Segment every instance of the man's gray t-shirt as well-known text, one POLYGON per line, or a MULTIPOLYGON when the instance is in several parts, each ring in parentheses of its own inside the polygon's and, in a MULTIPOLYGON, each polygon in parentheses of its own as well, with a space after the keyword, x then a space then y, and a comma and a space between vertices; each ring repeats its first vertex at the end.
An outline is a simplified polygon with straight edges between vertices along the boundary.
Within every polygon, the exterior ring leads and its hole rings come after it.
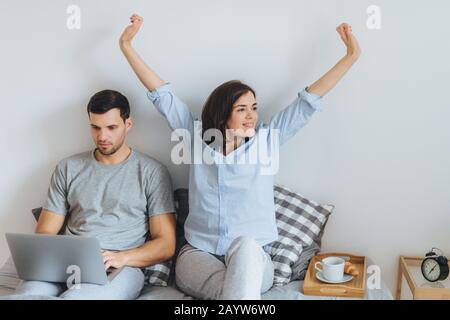
POLYGON ((149 230, 149 217, 175 211, 172 186, 170 176, 165 166, 149 156, 132 149, 131 153, 127 159, 118 164, 102 164, 95 159, 93 151, 78 154, 62 160, 57 166, 52 176, 48 194, 48 198, 44 206, 48 210, 61 215, 69 214, 65 234, 96 237, 100 242, 101 248, 109 250, 125 250, 138 247, 145 243, 149 230))

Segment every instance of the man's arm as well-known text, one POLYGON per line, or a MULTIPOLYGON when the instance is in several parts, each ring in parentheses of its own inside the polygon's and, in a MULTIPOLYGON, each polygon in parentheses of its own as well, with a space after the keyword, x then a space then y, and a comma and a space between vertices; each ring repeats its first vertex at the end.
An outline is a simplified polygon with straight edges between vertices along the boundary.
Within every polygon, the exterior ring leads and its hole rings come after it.
POLYGON ((110 267, 119 268, 123 266, 139 267, 140 268, 155 264, 169 259, 175 254, 176 236, 175 232, 176 228, 176 221, 173 213, 166 213, 150 217, 149 220, 149 228, 151 236, 151 240, 148 241, 140 247, 133 249, 120 252, 113 252, 105 251, 103 254, 106 271, 110 267))
POLYGON ((122 51, 129 63, 131 67, 139 79, 146 88, 151 91, 165 83, 144 61, 138 54, 132 46, 132 40, 139 30, 141 26, 143 21, 142 17, 135 14, 130 18, 131 25, 127 26, 123 32, 121 36, 119 41, 120 47, 122 51))
POLYGON ((43 234, 54 235, 58 234, 61 229, 63 225, 65 220, 65 216, 53 212, 43 208, 40 215, 37 226, 36 225, 35 233, 39 234, 43 234))
POLYGON ((314 93, 320 96, 323 96, 335 86, 344 75, 358 59, 361 51, 358 42, 354 36, 353 36, 351 27, 347 23, 343 23, 336 28, 336 29, 347 48, 347 54, 343 58, 339 60, 337 64, 332 68, 318 80, 308 87, 307 92, 314 93))

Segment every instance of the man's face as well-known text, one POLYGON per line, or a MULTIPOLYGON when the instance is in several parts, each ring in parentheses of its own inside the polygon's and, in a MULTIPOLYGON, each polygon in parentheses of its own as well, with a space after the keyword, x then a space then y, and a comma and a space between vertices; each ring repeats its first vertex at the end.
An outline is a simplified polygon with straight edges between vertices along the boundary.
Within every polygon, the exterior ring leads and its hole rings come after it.
POLYGON ((111 155, 121 148, 125 140, 126 135, 132 124, 131 118, 126 119, 124 122, 120 115, 120 111, 118 108, 114 108, 103 114, 88 113, 90 121, 92 138, 100 153, 104 155, 111 155))

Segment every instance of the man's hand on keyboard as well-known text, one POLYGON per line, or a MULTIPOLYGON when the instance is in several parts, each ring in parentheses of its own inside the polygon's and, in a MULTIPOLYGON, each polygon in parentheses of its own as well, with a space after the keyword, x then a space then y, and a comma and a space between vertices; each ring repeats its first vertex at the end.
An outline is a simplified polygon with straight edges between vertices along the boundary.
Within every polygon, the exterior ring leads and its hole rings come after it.
POLYGON ((125 253, 123 252, 119 252, 103 251, 102 254, 105 267, 105 270, 107 270, 111 267, 116 268, 120 268, 126 265, 127 263, 127 258, 125 253))

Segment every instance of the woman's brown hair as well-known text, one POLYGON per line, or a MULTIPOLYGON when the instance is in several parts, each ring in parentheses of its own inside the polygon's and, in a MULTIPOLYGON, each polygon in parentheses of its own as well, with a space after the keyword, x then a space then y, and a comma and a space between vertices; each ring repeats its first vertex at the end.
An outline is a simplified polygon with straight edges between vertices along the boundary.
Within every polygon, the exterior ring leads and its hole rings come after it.
MULTIPOLYGON (((204 105, 202 112, 202 137, 208 129, 216 129, 221 132, 223 139, 223 150, 225 150, 226 136, 226 124, 231 114, 234 103, 244 94, 250 91, 256 97, 255 91, 252 88, 238 80, 231 80, 220 85, 211 93, 204 105)), ((211 144, 214 140, 205 140, 206 144, 211 144)))

